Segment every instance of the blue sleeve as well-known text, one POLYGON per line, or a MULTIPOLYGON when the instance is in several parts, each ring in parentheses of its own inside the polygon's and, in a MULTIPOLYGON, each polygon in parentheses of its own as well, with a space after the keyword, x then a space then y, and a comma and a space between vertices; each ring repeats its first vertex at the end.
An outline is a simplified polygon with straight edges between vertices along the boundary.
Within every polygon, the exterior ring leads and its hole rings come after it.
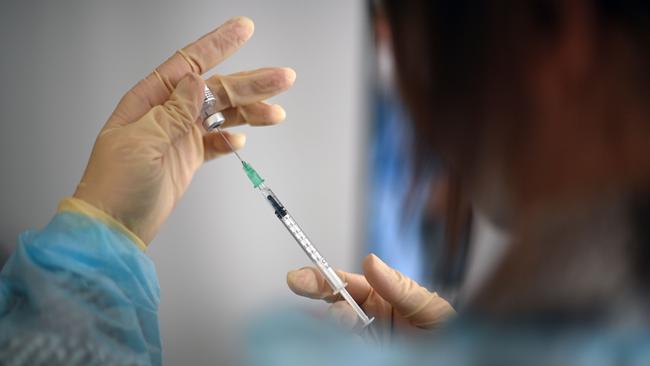
POLYGON ((299 310, 295 311, 282 310, 264 313, 257 317, 251 325, 245 335, 242 358, 245 365, 252 366, 295 366, 299 365, 322 366, 328 365, 349 366, 369 365, 378 366, 432 364, 429 362, 423 363, 416 353, 406 352, 406 348, 394 347, 380 347, 376 343, 367 341, 368 333, 362 337, 341 328, 329 321, 306 314, 299 310))
POLYGON ((66 364, 120 364, 161 365, 161 345, 158 318, 159 288, 154 266, 145 254, 125 235, 88 216, 76 213, 58 213, 43 230, 24 232, 19 238, 17 248, 0 273, 0 359, 10 364, 66 364))

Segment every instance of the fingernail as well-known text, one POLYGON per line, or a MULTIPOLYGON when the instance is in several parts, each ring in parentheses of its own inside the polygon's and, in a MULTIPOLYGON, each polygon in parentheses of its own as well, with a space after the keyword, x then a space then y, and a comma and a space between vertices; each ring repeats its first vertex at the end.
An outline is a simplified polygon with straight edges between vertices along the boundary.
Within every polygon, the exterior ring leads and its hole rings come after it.
POLYGON ((387 264, 384 262, 377 256, 373 253, 369 254, 369 255, 371 263, 380 267, 380 269, 385 269, 389 268, 387 264))
POLYGON ((250 18, 243 16, 238 16, 230 19, 227 23, 236 24, 234 30, 242 37, 246 39, 252 35, 254 31, 254 22, 250 18))
POLYGON ((290 271, 287 275, 287 282, 291 288, 299 291, 304 294, 309 294, 313 295, 318 293, 318 285, 317 280, 313 271, 307 268, 301 268, 301 269, 290 271))
POLYGON ((383 278, 390 281, 400 280, 400 273, 396 270, 389 266, 377 256, 371 252, 367 258, 363 265, 364 271, 367 275, 371 275, 374 279, 383 278))
POLYGON ((232 133, 228 138, 231 144, 235 150, 238 150, 244 146, 246 142, 246 135, 242 133, 232 133))
POLYGON ((293 283, 294 282, 301 280, 302 280, 305 275, 304 273, 304 269, 300 268, 302 269, 293 270, 289 271, 287 275, 288 279, 291 279, 293 283))
POLYGON ((295 81, 297 76, 296 72, 292 68, 286 67, 282 68, 284 69, 288 76, 289 81, 288 79, 290 85, 292 85, 295 81))
POLYGON ((231 18, 226 22, 228 23, 232 23, 236 22, 240 23, 253 24, 253 20, 248 17, 244 16, 236 16, 231 18))
POLYGON ((274 104, 273 107, 274 109, 280 113, 280 116, 276 117, 280 120, 284 120, 286 117, 286 112, 282 106, 278 104, 274 104))

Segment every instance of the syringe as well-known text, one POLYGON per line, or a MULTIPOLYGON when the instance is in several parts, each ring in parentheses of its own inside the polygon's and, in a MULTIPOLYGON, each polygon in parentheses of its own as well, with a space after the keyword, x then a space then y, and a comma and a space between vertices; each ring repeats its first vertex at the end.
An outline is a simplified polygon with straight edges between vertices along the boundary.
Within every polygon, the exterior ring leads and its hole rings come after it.
MULTIPOLYGON (((341 279, 315 247, 297 223, 289 213, 271 189, 264 184, 264 180, 259 175, 252 167, 251 165, 240 158, 243 168, 252 184, 262 195, 274 210, 277 216, 299 245, 323 275, 332 289, 334 294, 339 294, 345 299, 355 312, 363 323, 364 327, 370 324, 375 318, 369 318, 352 297, 346 289, 347 284, 341 279)), ((221 133, 221 129, 217 130, 221 133)))
POLYGON ((203 125, 207 131, 218 131, 231 150, 243 165, 243 168, 252 184, 262 195, 274 210, 276 215, 287 229, 299 245, 319 270, 333 290, 333 294, 340 294, 352 308, 363 323, 364 327, 370 324, 375 318, 369 318, 352 297, 346 289, 347 284, 338 276, 325 259, 318 251, 297 223, 289 213, 271 189, 264 184, 264 181, 249 163, 245 162, 241 157, 234 149, 228 140, 221 131, 220 127, 225 121, 224 116, 214 108, 216 99, 210 90, 206 86, 204 89, 204 98, 201 116, 203 120, 203 125))

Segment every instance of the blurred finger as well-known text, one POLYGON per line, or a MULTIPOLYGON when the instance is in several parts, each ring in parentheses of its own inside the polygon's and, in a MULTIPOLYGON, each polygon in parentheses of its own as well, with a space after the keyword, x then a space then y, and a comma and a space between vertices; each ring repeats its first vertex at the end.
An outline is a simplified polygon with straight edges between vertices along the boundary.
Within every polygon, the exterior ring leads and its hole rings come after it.
POLYGON ((248 124, 252 126, 264 126, 277 124, 283 121, 286 117, 286 113, 282 106, 275 104, 269 104, 265 102, 258 102, 252 104, 234 108, 229 108, 222 111, 223 114, 226 120, 223 125, 223 127, 230 127, 244 124, 248 124))
POLYGON ((422 328, 432 328, 442 323, 455 313, 450 304, 435 293, 429 291, 398 271, 388 266, 375 255, 371 254, 365 258, 363 265, 364 273, 367 280, 379 296, 391 304, 398 313, 408 320, 415 326, 422 328))
POLYGON ((227 75, 216 75, 208 79, 206 83, 217 99, 215 106, 217 110, 222 110, 228 108, 247 105, 267 99, 286 90, 292 86, 296 77, 295 71, 289 68, 263 68, 261 69, 227 75))
MULTIPOLYGON (((314 267, 305 267, 297 270, 291 271, 287 275, 287 283, 290 289, 298 295, 314 299, 320 299, 331 302, 340 300, 340 295, 334 295, 332 290, 329 284, 323 275, 314 267)), ((371 291, 370 286, 362 275, 340 271, 336 271, 340 278, 347 284, 346 288, 353 298, 360 304, 364 303, 371 291)))
POLYGON ((205 153, 204 160, 208 161, 225 154, 231 153, 232 151, 229 145, 223 139, 226 138, 235 151, 240 149, 245 145, 246 137, 243 133, 231 133, 226 131, 222 131, 224 138, 220 133, 211 133, 203 136, 204 149, 205 153))
POLYGON ((221 62, 241 47, 251 36, 254 30, 254 24, 250 19, 243 17, 234 17, 215 30, 209 33, 177 52, 145 78, 136 84, 123 98, 116 109, 113 121, 119 125, 134 121, 138 119, 154 106, 161 104, 167 99, 178 82, 188 73, 193 72, 199 74, 203 73, 221 62))

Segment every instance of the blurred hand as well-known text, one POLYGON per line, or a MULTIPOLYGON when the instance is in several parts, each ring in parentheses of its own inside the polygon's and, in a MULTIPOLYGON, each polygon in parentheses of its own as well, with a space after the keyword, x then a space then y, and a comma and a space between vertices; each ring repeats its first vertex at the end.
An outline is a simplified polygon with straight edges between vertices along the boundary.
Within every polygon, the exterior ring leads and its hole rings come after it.
MULTIPOLYGON (((295 73, 289 68, 268 68, 209 78, 205 82, 198 76, 223 61, 238 49, 251 37, 254 27, 251 19, 239 17, 230 20, 217 29, 179 51, 126 93, 99 134, 85 172, 74 196, 104 211, 122 223, 147 244, 151 241, 189 184, 196 170, 206 161, 231 151, 219 134, 207 134, 198 118, 202 104, 204 83, 212 90, 217 100, 216 106, 226 117, 225 127, 248 123, 252 125, 268 125, 278 123, 286 117, 282 106, 266 104, 264 100, 289 88, 295 80, 295 73)), ((245 142, 245 135, 225 133, 235 150, 241 148, 245 142)))
MULTIPOLYGON (((363 261, 363 275, 337 271, 342 280, 348 284, 347 289, 354 299, 370 317, 375 317, 372 327, 382 339, 390 339, 398 333, 405 335, 416 334, 429 331, 443 324, 456 313, 448 302, 387 265, 373 254, 369 254, 363 261)), ((350 306, 338 295, 332 295, 332 290, 325 279, 316 268, 307 267, 287 273, 287 282, 292 291, 299 295, 314 299, 321 299, 331 303, 329 312, 343 326, 353 328, 357 326, 358 318, 350 306)))

